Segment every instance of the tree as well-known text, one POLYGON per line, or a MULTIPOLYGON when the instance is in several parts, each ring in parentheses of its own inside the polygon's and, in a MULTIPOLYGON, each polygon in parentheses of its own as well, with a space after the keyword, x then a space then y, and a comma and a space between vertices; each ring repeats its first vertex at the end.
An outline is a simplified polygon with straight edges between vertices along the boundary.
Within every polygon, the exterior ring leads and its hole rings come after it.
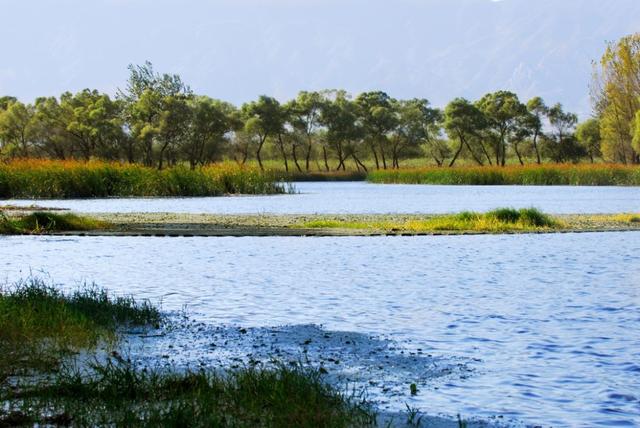
POLYGON ((571 161, 575 162, 586 154, 583 148, 577 143, 574 131, 578 120, 577 116, 572 113, 564 111, 562 105, 558 103, 549 109, 548 114, 549 121, 551 128, 551 133, 545 140, 546 149, 548 156, 558 163, 571 161))
POLYGON ((449 137, 453 140, 457 140, 458 146, 449 164, 449 168, 453 166, 461 153, 465 146, 473 158, 479 165, 483 165, 482 161, 478 156, 472 147, 472 141, 479 138, 482 131, 486 128, 487 124, 486 119, 481 111, 467 100, 463 98, 456 98, 445 107, 443 126, 449 137))
MULTIPOLYGON (((287 106, 290 115, 290 119, 292 127, 303 136, 306 142, 305 155, 305 169, 309 172, 310 166, 310 161, 313 145, 315 135, 321 125, 320 120, 322 106, 325 101, 326 93, 301 91, 296 98, 290 102, 287 106)), ((294 143, 293 148, 293 156, 297 166, 296 146, 294 143)))
MULTIPOLYGON (((428 144, 433 147, 440 131, 438 124, 442 116, 440 110, 429 107, 429 102, 425 99, 413 99, 408 100, 395 101, 394 109, 397 115, 396 126, 391 134, 392 164, 393 168, 399 168, 399 158, 403 151, 413 149, 416 153, 421 144, 428 144)), ((438 161, 438 156, 434 157, 440 166, 442 161, 438 161)))
POLYGON ((178 74, 160 74, 155 72, 151 63, 147 62, 142 66, 129 65, 130 76, 125 90, 118 90, 118 98, 124 102, 123 116, 127 123, 132 136, 142 147, 144 165, 151 166, 155 163, 156 152, 158 169, 163 169, 165 154, 179 144, 183 142, 188 132, 190 115, 188 102, 193 96, 191 89, 183 82, 178 74))
POLYGON ((362 124, 366 139, 373 155, 378 170, 380 166, 376 147, 379 148, 384 170, 387 168, 385 149, 388 134, 396 127, 398 118, 394 111, 395 100, 384 92, 380 91, 367 92, 362 93, 355 98, 355 103, 358 108, 359 118, 362 124))
POLYGON ((18 100, 17 98, 10 96, 1 96, 0 99, 0 110, 6 110, 10 104, 17 102, 18 100))
POLYGON ((236 112, 235 107, 231 104, 204 96, 198 96, 187 101, 191 112, 191 117, 189 126, 188 137, 183 148, 186 159, 192 170, 198 165, 204 165, 213 161, 220 157, 223 145, 226 141, 226 135, 237 126, 234 121, 236 112))
POLYGON ((516 94, 508 91, 498 91, 498 92, 487 94, 477 102, 477 106, 484 114, 487 119, 487 132, 490 139, 494 141, 494 152, 496 165, 504 166, 506 161, 506 150, 507 144, 511 142, 512 134, 518 126, 518 120, 527 112, 526 107, 519 100, 516 94))
POLYGON ((616 43, 609 43, 606 50, 599 63, 594 64, 594 76, 591 91, 594 110, 600 121, 600 129, 602 140, 602 153, 606 159, 627 163, 640 163, 640 147, 633 145, 635 116, 640 109, 640 32, 623 38, 616 43))
POLYGON ((22 157, 28 157, 30 154, 30 146, 33 132, 34 108, 32 105, 26 105, 14 99, 6 101, 8 102, 0 112, 0 154, 6 150, 10 151, 12 155, 16 154, 22 157))
POLYGON ((344 91, 335 91, 333 100, 328 99, 323 104, 321 112, 321 122, 326 128, 326 139, 329 145, 334 148, 338 158, 338 165, 335 170, 346 170, 345 163, 348 156, 352 157, 356 163, 357 167, 361 167, 366 170, 366 167, 358 158, 354 144, 364 136, 364 130, 357 120, 359 112, 356 104, 350 100, 348 94, 344 91))
POLYGON ((115 159, 119 157, 119 143, 124 139, 123 124, 119 104, 111 100, 107 94, 101 94, 95 90, 86 89, 75 94, 67 92, 62 94, 60 98, 60 120, 64 123, 64 128, 73 143, 72 149, 74 153, 87 160, 98 154, 104 158, 115 159))
POLYGON ((590 159, 591 163, 594 163, 594 158, 601 156, 600 145, 601 145, 600 124, 598 119, 592 118, 578 125, 576 129, 576 136, 578 141, 582 146, 590 159))
POLYGON ((245 103, 242 107, 242 112, 245 122, 245 132, 255 136, 257 140, 256 157, 260 167, 264 171, 261 154, 264 144, 268 137, 273 136, 277 136, 282 132, 285 121, 284 113, 278 101, 274 98, 263 95, 256 101, 245 103))
POLYGON ((56 97, 40 97, 35 100, 34 111, 32 136, 33 140, 32 145, 41 153, 49 157, 63 160, 73 156, 73 146, 66 130, 66 124, 61 106, 56 97))
POLYGON ((528 126, 532 132, 532 143, 536 156, 536 160, 537 164, 541 164, 541 158, 538 143, 539 139, 543 136, 543 120, 548 113, 548 108, 541 97, 535 97, 527 102, 527 109, 531 116, 527 121, 528 126))

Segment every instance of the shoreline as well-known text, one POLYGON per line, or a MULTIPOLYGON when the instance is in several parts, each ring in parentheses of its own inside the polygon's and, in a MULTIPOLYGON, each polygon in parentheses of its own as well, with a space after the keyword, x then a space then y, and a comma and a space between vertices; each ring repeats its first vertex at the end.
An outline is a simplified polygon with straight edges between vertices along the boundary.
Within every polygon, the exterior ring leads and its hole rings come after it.
MULTIPOLYGON (((41 233, 45 235, 80 236, 135 236, 178 237, 259 237, 275 236, 290 237, 336 237, 413 236, 435 236, 505 234, 593 233, 640 231, 640 222, 637 215, 629 214, 572 214, 552 215, 552 219, 559 221, 561 226, 553 228, 508 229, 502 230, 423 230, 402 227, 406 222, 432 220, 445 217, 446 215, 345 214, 283 215, 230 215, 171 213, 97 213, 87 214, 73 212, 85 218, 105 222, 109 226, 92 230, 52 231, 41 233), (317 222, 330 224, 328 227, 308 227, 304 225, 317 222), (389 227, 379 226, 382 224, 399 226, 389 227)), ((24 215, 26 210, 6 211, 9 217, 24 215)))

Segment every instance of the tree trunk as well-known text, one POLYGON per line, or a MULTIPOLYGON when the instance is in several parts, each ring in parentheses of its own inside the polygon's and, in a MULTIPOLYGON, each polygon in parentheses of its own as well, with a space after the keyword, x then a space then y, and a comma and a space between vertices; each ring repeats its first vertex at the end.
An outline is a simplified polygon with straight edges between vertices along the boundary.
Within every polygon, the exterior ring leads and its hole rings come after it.
POLYGON ((266 135, 264 138, 261 138, 257 149, 256 152, 256 157, 258 161, 260 169, 263 171, 264 171, 264 169, 261 158, 261 151, 264 143, 266 139, 266 135))
MULTIPOLYGON (((294 144, 293 143, 292 150, 292 158, 293 156, 294 163, 299 173, 300 172, 302 171, 300 165, 299 166, 296 150, 297 146, 294 144)), ((307 165, 307 172, 308 170, 308 163, 307 165)))
POLYGON ((323 156, 325 168, 327 172, 330 171, 330 168, 328 164, 328 160, 326 148, 325 146, 322 147, 323 151, 323 156))
POLYGON ((310 167, 310 160, 312 148, 312 139, 309 137, 305 155, 305 165, 306 171, 309 171, 310 167))
POLYGON ((384 148, 382 142, 380 142, 380 147, 381 157, 383 164, 383 169, 387 169, 386 157, 385 155, 384 148))
POLYGON ((362 163, 356 155, 355 153, 352 153, 352 157, 356 163, 356 165, 358 165, 366 172, 368 172, 368 170, 366 166, 362 163))
POLYGON ((462 150, 464 144, 462 140, 460 140, 460 144, 453 157, 449 164, 449 167, 453 167, 458 157, 462 150))
POLYGON ((288 165, 288 160, 286 154, 285 148, 284 147, 284 143, 280 134, 278 136, 278 145, 280 149, 284 164, 285 168, 285 170, 288 174, 289 170, 288 165))
POLYGON ((536 155, 537 160, 537 164, 540 165, 541 163, 541 159, 538 146, 537 144, 537 140, 539 135, 538 131, 535 131, 533 140, 533 144, 536 155))
POLYGON ((379 161, 376 150, 375 151, 375 146, 374 144, 370 144, 370 147, 375 161, 376 169, 380 169, 379 161))
POLYGON ((518 144, 516 143, 514 143, 514 149, 517 156, 520 164, 522 165, 520 166, 524 166, 524 162, 523 161, 520 153, 518 148, 518 144))

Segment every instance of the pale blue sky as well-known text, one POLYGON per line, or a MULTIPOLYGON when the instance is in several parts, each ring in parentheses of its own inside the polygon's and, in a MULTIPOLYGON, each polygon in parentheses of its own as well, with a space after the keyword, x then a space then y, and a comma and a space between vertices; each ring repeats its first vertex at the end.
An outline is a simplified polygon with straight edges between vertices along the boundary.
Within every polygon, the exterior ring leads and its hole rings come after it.
POLYGON ((0 94, 12 94, 28 102, 39 95, 58 95, 65 90, 74 91, 89 87, 112 93, 126 81, 128 64, 151 60, 158 71, 178 73, 198 92, 239 104, 264 93, 286 100, 302 89, 344 88, 354 93, 379 88, 396 97, 427 97, 440 106, 456 96, 476 98, 486 92, 503 88, 517 91, 523 99, 540 93, 551 102, 560 101, 583 115, 588 114, 588 88, 591 60, 600 55, 606 41, 640 29, 640 0, 505 0, 497 3, 489 0, 244 0, 178 1, 158 0, 0 0, 0 94))

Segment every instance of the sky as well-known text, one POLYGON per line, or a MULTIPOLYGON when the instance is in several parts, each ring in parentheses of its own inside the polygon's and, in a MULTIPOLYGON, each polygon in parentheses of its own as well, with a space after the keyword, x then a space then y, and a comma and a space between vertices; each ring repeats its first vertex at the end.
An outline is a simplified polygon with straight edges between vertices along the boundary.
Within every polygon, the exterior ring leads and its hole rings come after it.
POLYGON ((439 107, 458 96, 476 99, 490 91, 505 89, 516 91, 523 100, 539 94, 550 103, 560 102, 583 117, 590 115, 588 90, 592 61, 600 56, 607 42, 640 29, 640 0, 627 0, 306 0, 0 0, 0 95, 14 95, 24 101, 90 87, 112 94, 127 81, 127 65, 151 61, 158 72, 179 73, 195 92, 239 104, 265 93, 285 101, 301 90, 340 88, 355 94, 367 90, 382 90, 397 98, 426 98, 439 107))

